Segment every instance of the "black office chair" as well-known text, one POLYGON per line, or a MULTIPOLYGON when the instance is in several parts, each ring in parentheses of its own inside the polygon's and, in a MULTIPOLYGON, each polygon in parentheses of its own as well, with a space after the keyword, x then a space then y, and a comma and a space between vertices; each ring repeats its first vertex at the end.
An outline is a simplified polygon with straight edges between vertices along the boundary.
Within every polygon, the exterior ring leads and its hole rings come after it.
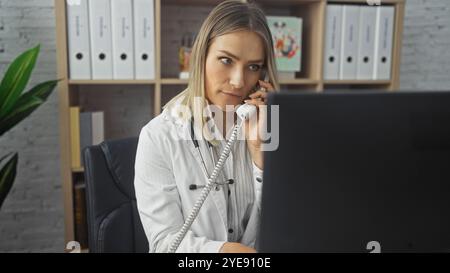
POLYGON ((106 141, 98 145, 85 148, 83 152, 85 171, 88 232, 89 252, 134 252, 143 253, 148 252, 148 241, 145 235, 137 210, 134 186, 134 164, 138 138, 128 138, 119 140, 106 141))

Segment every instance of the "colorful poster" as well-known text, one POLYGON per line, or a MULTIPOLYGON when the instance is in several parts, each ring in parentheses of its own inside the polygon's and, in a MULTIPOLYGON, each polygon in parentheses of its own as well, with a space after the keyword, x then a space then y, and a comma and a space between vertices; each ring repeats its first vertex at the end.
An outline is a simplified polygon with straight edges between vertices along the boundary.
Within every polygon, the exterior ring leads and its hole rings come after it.
POLYGON ((271 31, 274 43, 274 48, 277 66, 278 71, 295 72, 299 72, 301 69, 301 54, 302 20, 301 18, 288 16, 267 16, 267 20, 271 31))

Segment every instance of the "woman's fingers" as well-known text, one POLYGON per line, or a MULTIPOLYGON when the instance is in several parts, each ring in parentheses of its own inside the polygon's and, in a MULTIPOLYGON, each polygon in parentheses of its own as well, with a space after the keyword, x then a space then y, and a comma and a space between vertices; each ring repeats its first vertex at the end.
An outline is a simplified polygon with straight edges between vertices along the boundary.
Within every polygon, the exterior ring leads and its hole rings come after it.
POLYGON ((264 92, 260 90, 258 91, 257 91, 249 95, 250 98, 253 99, 259 97, 261 97, 266 98, 267 96, 267 92, 264 92))
POLYGON ((268 92, 274 91, 274 89, 272 85, 268 82, 266 82, 259 80, 259 81, 261 88, 257 91, 249 95, 250 99, 244 100, 244 103, 247 103, 252 104, 256 106, 265 105, 266 97, 267 99, 268 92))
MULTIPOLYGON (((260 81, 260 86, 263 87, 259 90, 249 95, 250 99, 244 100, 244 104, 245 103, 257 106, 257 111, 258 113, 257 118, 258 122, 255 124, 249 126, 253 129, 251 134, 254 140, 256 140, 260 141, 259 139, 258 132, 254 130, 257 130, 261 125, 262 127, 261 122, 262 122, 266 119, 265 111, 261 111, 261 107, 266 104, 267 93, 271 91, 274 91, 274 89, 270 83, 265 83, 267 82, 260 81), (265 90, 260 90, 263 89, 265 90)), ((246 121, 249 122, 251 121, 246 121)))
POLYGON ((251 99, 255 99, 259 98, 260 100, 265 101, 267 97, 268 94, 266 93, 274 91, 274 89, 272 85, 270 83, 266 82, 260 80, 259 82, 261 87, 260 89, 253 93, 249 95, 250 100, 251 99))
POLYGON ((262 101, 259 97, 257 98, 245 100, 243 101, 248 104, 252 104, 256 106, 264 105, 265 104, 263 100, 262 101))
POLYGON ((260 86, 265 88, 266 90, 270 92, 271 91, 275 91, 271 83, 260 80, 259 81, 260 86))

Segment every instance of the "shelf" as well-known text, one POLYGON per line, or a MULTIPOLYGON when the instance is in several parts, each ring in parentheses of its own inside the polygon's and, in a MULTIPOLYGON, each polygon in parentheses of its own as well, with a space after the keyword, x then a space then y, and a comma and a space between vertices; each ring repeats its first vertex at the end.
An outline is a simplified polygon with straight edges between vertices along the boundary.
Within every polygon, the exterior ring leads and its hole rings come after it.
POLYGON ((315 3, 319 3, 323 0, 280 0, 276 1, 270 0, 257 0, 256 3, 263 6, 273 6, 280 7, 293 6, 307 4, 315 3))
POLYGON ((318 84, 319 82, 318 80, 304 79, 280 79, 279 82, 279 84, 286 85, 311 85, 318 84))
MULTIPOLYGON (((304 79, 283 79, 279 81, 280 84, 284 84, 289 85, 289 84, 298 85, 305 85, 318 84, 319 82, 318 80, 304 79)), ((166 85, 183 85, 188 84, 188 80, 186 79, 178 79, 174 78, 172 79, 168 78, 166 79, 161 79, 161 84, 166 85)))
POLYGON ((161 1, 161 4, 166 5, 174 5, 193 6, 215 6, 223 1, 221 0, 165 0, 161 1))
MULTIPOLYGON (((177 5, 212 5, 214 6, 223 1, 221 0, 164 0, 163 2, 164 4, 177 5)), ((299 4, 315 2, 320 2, 324 0, 279 0, 275 1, 271 0, 256 0, 255 2, 258 4, 264 4, 262 5, 268 4, 281 6, 286 5, 299 4)), ((360 0, 359 2, 364 2, 364 0, 360 0)))
POLYGON ((157 80, 69 80, 69 85, 144 85, 155 84, 157 80))
POLYGON ((391 81, 389 80, 325 80, 324 83, 326 85, 387 85, 391 84, 391 81))
POLYGON ((161 84, 166 85, 183 85, 188 84, 188 79, 183 79, 171 78, 167 78, 165 79, 161 79, 161 84))
MULTIPOLYGON (((155 84, 159 81, 155 80, 69 80, 69 85, 150 85, 155 84)), ((371 84, 380 85, 389 84, 392 82, 389 80, 325 80, 324 84, 371 84)), ((306 79, 281 79, 279 84, 283 84, 306 85, 317 84, 320 82, 318 80, 306 79)), ((159 80, 162 85, 184 85, 188 84, 188 79, 167 78, 159 80)))
MULTIPOLYGON (((366 4, 368 3, 367 0, 328 0, 327 3, 339 3, 356 4, 366 4)), ((394 4, 403 3, 406 1, 404 0, 380 0, 382 5, 387 4, 394 4)), ((373 2, 375 2, 374 0, 373 2)))
POLYGON ((75 173, 83 173, 84 172, 84 168, 82 167, 78 167, 74 168, 71 168, 72 172, 75 173))
MULTIPOLYGON (((224 0, 165 0, 161 3, 171 5, 210 5, 214 6, 218 4, 224 0)), ((255 2, 258 4, 268 4, 281 6, 286 5, 298 4, 316 2, 320 2, 324 0, 279 0, 275 1, 271 0, 256 0, 255 2)), ((364 0, 360 0, 359 2, 365 2, 364 0)))

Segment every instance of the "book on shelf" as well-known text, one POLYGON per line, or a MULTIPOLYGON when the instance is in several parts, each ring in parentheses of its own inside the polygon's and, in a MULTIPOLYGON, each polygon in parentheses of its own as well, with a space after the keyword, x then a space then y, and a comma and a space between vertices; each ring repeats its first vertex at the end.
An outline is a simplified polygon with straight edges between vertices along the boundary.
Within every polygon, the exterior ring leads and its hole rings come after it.
POLYGON ((145 80, 155 79, 156 71, 156 49, 155 26, 155 0, 133 0, 134 34, 134 43, 135 65, 135 78, 145 80))
POLYGON ((277 69, 281 78, 291 78, 295 77, 295 72, 301 72, 302 44, 302 18, 290 16, 266 16, 267 20, 272 36, 274 47, 277 69))
POLYGON ((70 107, 70 132, 71 154, 71 164, 72 168, 77 168, 81 167, 81 162, 80 153, 76 151, 80 151, 80 118, 79 120, 80 114, 80 108, 78 107, 70 107))
POLYGON ((360 6, 358 5, 343 5, 342 26, 342 30, 341 34, 342 36, 341 43, 340 58, 339 79, 344 80, 352 80, 356 79, 357 71, 357 65, 356 61, 357 57, 358 49, 359 22, 360 6))
POLYGON ((83 149, 89 146, 96 145, 100 144, 105 139, 104 134, 104 112, 100 111, 90 112, 81 112, 80 107, 76 106, 74 107, 70 107, 70 117, 71 139, 71 152, 72 168, 79 168, 83 167, 83 163, 82 156, 83 149))
POLYGON ((133 26, 133 0, 113 0, 111 3, 112 50, 113 58, 113 79, 135 79, 134 70, 135 66, 134 61, 133 26))
POLYGON ((82 80, 91 79, 92 75, 91 70, 91 54, 89 34, 88 0, 78 0, 77 5, 68 0, 67 11, 67 36, 68 50, 69 72, 70 78, 73 79, 82 80))
POLYGON ((92 79, 99 79, 106 80, 113 79, 113 65, 112 42, 111 13, 111 2, 108 0, 97 0, 93 1, 89 1, 89 9, 88 9, 90 29, 89 28, 90 36, 91 61, 92 69, 92 79))
POLYGON ((75 239, 79 242, 82 249, 88 249, 88 233, 87 220, 86 197, 86 186, 84 181, 77 181, 74 186, 74 209, 75 235, 75 239))

